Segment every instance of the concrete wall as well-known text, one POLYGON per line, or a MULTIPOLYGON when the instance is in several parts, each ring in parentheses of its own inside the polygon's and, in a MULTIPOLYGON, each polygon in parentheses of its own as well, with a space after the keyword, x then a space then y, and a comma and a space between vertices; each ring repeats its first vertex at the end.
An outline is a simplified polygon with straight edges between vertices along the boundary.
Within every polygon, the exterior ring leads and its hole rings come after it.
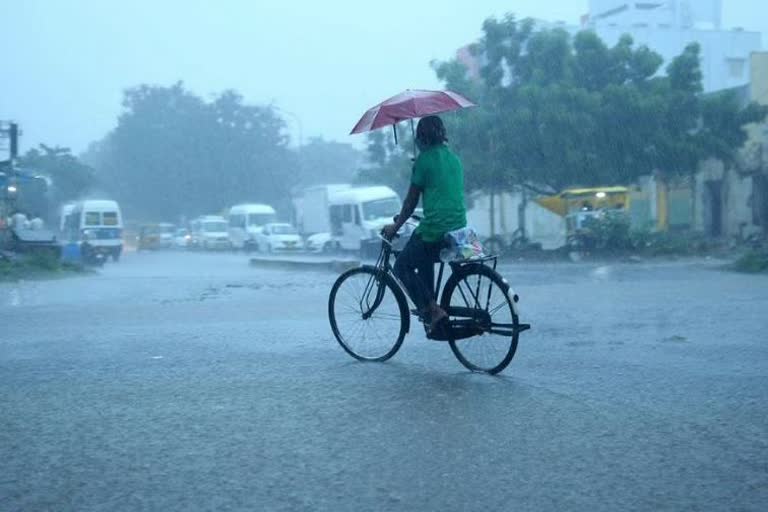
POLYGON ((712 199, 709 195, 708 182, 719 183, 721 188, 721 202, 722 236, 729 238, 742 238, 761 231, 761 227, 754 224, 753 219, 753 175, 742 174, 734 170, 726 170, 722 162, 711 159, 702 163, 700 169, 695 178, 695 205, 694 230, 712 235, 711 216, 716 207, 711 204, 712 199))
MULTIPOLYGON (((565 245, 565 222, 563 218, 551 212, 529 198, 525 212, 525 226, 527 235, 532 241, 541 243, 544 249, 555 249, 565 245)), ((510 235, 518 228, 519 222, 518 213, 522 198, 521 193, 504 193, 495 195, 495 235, 499 236, 510 235)), ((475 229, 482 238, 487 238, 491 236, 491 200, 490 195, 483 193, 476 193, 471 195, 469 199, 470 207, 467 213, 469 225, 475 229)))

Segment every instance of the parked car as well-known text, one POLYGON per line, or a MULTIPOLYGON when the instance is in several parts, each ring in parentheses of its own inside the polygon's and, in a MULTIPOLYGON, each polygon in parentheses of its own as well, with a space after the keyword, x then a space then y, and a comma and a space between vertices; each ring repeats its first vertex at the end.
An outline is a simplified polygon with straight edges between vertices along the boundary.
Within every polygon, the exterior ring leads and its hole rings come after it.
POLYGON ((176 229, 176 225, 169 223, 159 223, 158 226, 160 234, 160 244, 162 248, 169 248, 173 247, 174 243, 174 236, 176 229))
POLYGON ((192 236, 189 230, 185 228, 181 228, 176 230, 174 234, 173 242, 173 246, 178 249, 190 249, 192 246, 192 236))
POLYGON ((231 249, 231 244, 228 231, 227 221, 222 216, 203 216, 198 218, 191 222, 192 232, 192 242, 195 247, 207 250, 216 250, 231 249))
POLYGON ((317 233, 308 237, 305 243, 305 248, 308 252, 317 253, 333 253, 341 249, 338 243, 329 232, 323 232, 321 233, 317 233))
POLYGON ((293 225, 286 223, 269 223, 262 228, 261 232, 257 234, 257 247, 259 251, 266 252, 288 252, 297 251, 302 249, 302 241, 296 229, 293 225))

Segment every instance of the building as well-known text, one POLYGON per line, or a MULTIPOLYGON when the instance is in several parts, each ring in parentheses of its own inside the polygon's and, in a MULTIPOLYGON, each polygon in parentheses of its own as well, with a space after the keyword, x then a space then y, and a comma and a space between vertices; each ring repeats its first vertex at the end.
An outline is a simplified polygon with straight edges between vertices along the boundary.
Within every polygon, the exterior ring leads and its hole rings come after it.
MULTIPOLYGON (((742 239, 761 232, 768 236, 768 122, 746 127, 750 137, 740 152, 736 167, 728 168, 720 161, 712 159, 701 163, 694 182, 693 228, 715 237, 723 236, 742 239)), ((755 52, 750 58, 751 83, 735 90, 745 104, 751 101, 768 106, 768 52, 755 52)))
POLYGON ((750 54, 761 50, 761 33, 738 29, 725 30, 722 26, 722 0, 646 0, 641 2, 622 0, 590 0, 590 13, 582 18, 582 29, 593 30, 609 45, 615 45, 624 34, 630 34, 637 44, 647 46, 661 55, 667 64, 691 42, 697 42, 701 47, 701 64, 704 92, 723 90, 747 84, 750 80, 750 54))

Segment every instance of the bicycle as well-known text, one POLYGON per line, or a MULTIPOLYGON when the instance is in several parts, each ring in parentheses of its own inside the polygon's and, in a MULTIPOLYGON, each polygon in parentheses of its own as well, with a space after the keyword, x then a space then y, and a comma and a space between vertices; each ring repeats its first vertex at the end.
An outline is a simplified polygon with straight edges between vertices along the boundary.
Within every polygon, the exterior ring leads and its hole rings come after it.
MULTIPOLYGON (((507 367, 516 353, 520 333, 530 329, 530 324, 520 323, 517 308, 518 297, 497 270, 497 256, 487 256, 482 258, 448 262, 451 272, 443 288, 442 283, 446 263, 441 260, 435 284, 434 297, 440 297, 440 305, 449 315, 449 327, 444 338, 428 337, 448 342, 453 353, 460 363, 471 371, 497 374, 507 367)), ((365 265, 346 271, 338 277, 331 290, 328 305, 329 320, 336 340, 349 355, 360 361, 379 362, 387 361, 397 353, 411 327, 411 316, 415 316, 426 325, 425 320, 420 318, 415 308, 410 308, 404 288, 393 274, 392 257, 398 253, 392 242, 380 237, 382 241, 380 253, 375 265, 365 265)))

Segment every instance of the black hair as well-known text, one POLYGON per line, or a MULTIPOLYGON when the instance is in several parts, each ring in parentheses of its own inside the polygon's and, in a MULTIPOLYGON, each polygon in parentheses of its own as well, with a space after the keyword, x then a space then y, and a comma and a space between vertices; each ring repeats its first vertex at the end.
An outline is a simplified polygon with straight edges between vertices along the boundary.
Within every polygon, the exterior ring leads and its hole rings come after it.
POLYGON ((418 124, 416 132, 416 139, 423 147, 430 147, 442 144, 448 141, 445 127, 441 119, 435 115, 422 118, 418 124))

